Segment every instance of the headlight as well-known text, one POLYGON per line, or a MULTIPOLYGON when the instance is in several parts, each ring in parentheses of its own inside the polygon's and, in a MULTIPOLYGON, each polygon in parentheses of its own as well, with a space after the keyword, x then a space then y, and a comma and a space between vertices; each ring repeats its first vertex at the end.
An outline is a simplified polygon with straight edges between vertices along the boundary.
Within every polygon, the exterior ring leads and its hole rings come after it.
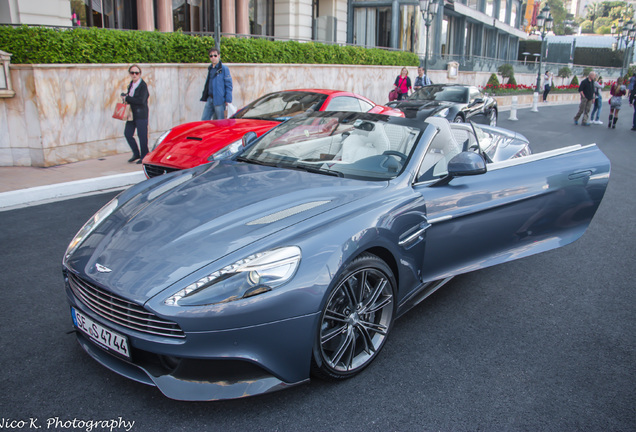
POLYGON ((448 114, 450 110, 449 108, 443 108, 434 115, 436 117, 446 117, 448 114))
POLYGON ((86 238, 89 234, 95 230, 97 226, 113 212, 118 207, 118 199, 116 198, 112 200, 96 213, 92 217, 78 232, 69 245, 65 254, 65 259, 66 261, 69 257, 86 238))
POLYGON ((287 282, 294 276, 301 259, 301 249, 293 245, 252 255, 207 276, 181 290, 167 299, 164 304, 175 306, 193 306, 229 302, 249 297, 269 291, 287 282))
POLYGON ((172 129, 170 129, 159 136, 155 142, 151 150, 152 151, 163 142, 166 137, 170 134, 171 130, 172 129))
POLYGON ((210 156, 208 157, 208 161, 218 160, 222 159, 226 159, 232 156, 238 152, 242 146, 242 138, 236 141, 229 144, 210 156))

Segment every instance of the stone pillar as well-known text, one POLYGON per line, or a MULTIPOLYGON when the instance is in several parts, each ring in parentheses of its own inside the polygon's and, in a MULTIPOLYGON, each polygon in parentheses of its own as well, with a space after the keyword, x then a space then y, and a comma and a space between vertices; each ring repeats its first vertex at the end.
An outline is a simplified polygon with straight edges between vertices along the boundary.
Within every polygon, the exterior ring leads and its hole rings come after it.
POLYGON ((236 33, 241 34, 250 34, 249 21, 249 0, 236 0, 236 13, 237 29, 236 33))
POLYGON ((235 15, 236 13, 235 0, 222 0, 222 27, 221 31, 224 33, 236 33, 235 15))
POLYGON ((158 27, 159 31, 164 32, 173 32, 173 26, 172 4, 172 0, 157 0, 157 9, 158 27))
POLYGON ((138 29, 146 31, 154 31, 154 14, 152 0, 137 0, 137 11, 138 29))

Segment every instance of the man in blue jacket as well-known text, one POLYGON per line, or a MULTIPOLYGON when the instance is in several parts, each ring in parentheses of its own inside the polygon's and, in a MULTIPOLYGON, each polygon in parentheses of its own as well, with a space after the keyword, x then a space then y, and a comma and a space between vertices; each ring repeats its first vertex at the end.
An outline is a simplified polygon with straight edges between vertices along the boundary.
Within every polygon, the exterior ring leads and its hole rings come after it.
POLYGON ((205 85, 202 94, 201 101, 206 102, 203 112, 201 120, 220 119, 224 119, 226 105, 232 102, 232 93, 233 87, 231 75, 228 67, 222 64, 220 57, 220 51, 216 48, 212 48, 209 52, 209 56, 211 63, 208 69, 208 73, 205 85))

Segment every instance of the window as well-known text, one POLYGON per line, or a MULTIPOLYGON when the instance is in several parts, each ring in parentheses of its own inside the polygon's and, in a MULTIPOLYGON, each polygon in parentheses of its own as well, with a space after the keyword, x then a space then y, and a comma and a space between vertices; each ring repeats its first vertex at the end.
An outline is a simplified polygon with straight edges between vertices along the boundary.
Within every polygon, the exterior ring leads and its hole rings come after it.
POLYGON ((485 11, 486 15, 493 17, 494 17, 494 1, 492 0, 486 0, 486 7, 485 11))
POLYGON ((479 98, 483 98, 483 96, 480 91, 474 88, 471 88, 470 90, 469 101, 471 102, 479 98))
POLYGON ((274 36, 274 0, 250 0, 249 5, 249 15, 250 31, 251 35, 274 36))
POLYGON ((513 1, 511 7, 510 25, 516 28, 518 25, 517 21, 517 17, 518 3, 515 1, 513 1))
POLYGON ((373 47, 377 46, 382 47, 390 47, 391 33, 391 7, 368 8, 364 7, 355 8, 354 15, 353 43, 359 45, 373 47))
POLYGON ((506 23, 507 2, 507 0, 500 0, 499 19, 499 21, 506 23))
POLYGON ((363 111, 363 110, 358 99, 353 97, 342 96, 340 97, 336 97, 331 100, 326 109, 328 111, 344 111, 365 112, 369 110, 363 111))

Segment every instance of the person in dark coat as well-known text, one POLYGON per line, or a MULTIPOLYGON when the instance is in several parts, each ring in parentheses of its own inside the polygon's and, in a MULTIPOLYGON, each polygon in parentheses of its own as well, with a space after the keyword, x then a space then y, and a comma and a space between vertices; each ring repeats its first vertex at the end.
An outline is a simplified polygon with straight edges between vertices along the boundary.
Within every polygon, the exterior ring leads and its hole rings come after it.
POLYGON ((589 113, 594 100, 595 89, 593 83, 596 77, 596 72, 590 72, 587 78, 581 81, 579 86, 580 102, 578 111, 574 118, 574 124, 578 126, 578 121, 582 114, 583 117, 582 122, 582 126, 588 126, 592 124, 588 120, 589 113))
POLYGON ((128 161, 129 163, 137 160, 137 164, 141 164, 143 159, 148 152, 148 121, 149 113, 148 102, 149 94, 147 85, 141 77, 141 69, 138 65, 134 64, 129 68, 129 73, 131 77, 131 81, 127 88, 127 92, 121 94, 122 98, 130 105, 133 119, 126 122, 124 133, 126 139, 132 151, 132 156, 128 161), (136 129, 139 140, 139 147, 135 140, 134 135, 136 129))

